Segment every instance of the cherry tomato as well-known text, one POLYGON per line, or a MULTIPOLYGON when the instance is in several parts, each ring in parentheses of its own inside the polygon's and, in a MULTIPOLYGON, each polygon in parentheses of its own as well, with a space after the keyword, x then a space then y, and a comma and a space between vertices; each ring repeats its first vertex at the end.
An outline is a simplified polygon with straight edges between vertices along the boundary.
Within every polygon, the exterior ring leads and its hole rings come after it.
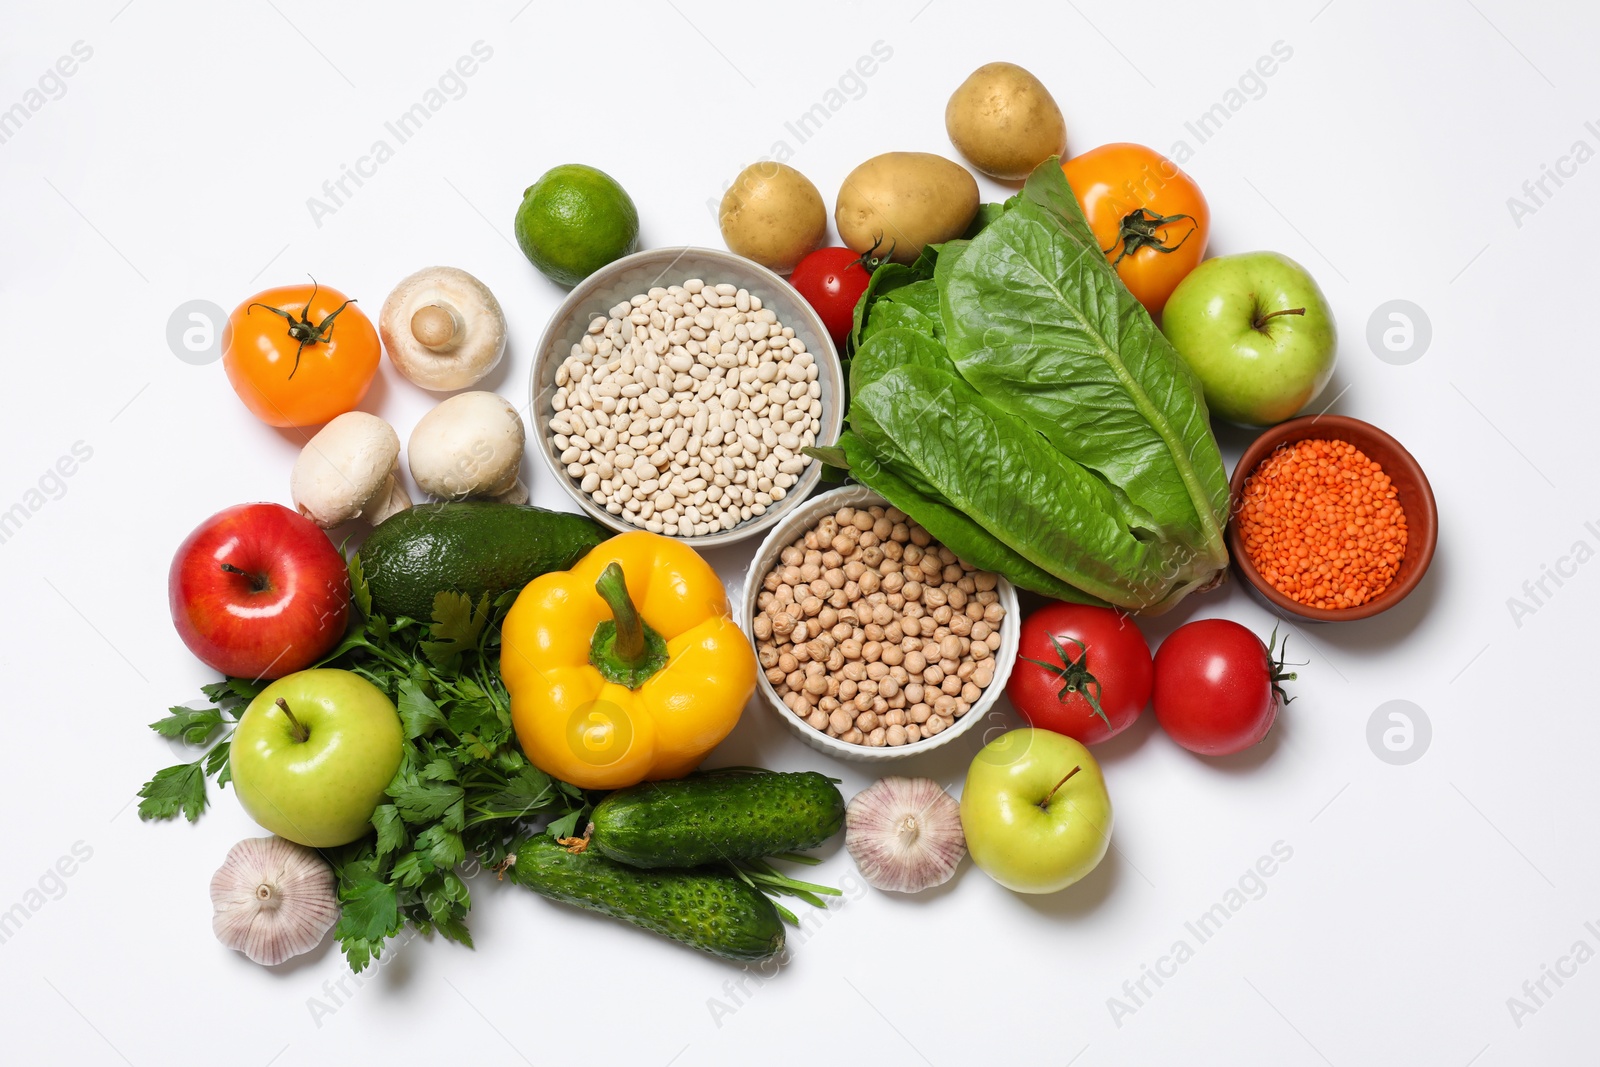
POLYGON ((1229 755, 1260 742, 1272 727, 1280 703, 1288 703, 1280 682, 1297 677, 1292 673, 1284 673, 1281 653, 1275 660, 1272 649, 1248 629, 1227 619, 1210 619, 1191 622, 1175 630, 1160 646, 1155 657, 1154 709, 1160 724, 1180 746, 1202 755, 1229 755))
POLYGON ((257 294, 232 311, 223 332, 223 364, 233 388, 252 413, 271 426, 284 427, 314 426, 355 408, 362 400, 377 370, 381 349, 378 334, 366 316, 341 292, 314 284, 272 288, 257 294))
POLYGON ((1208 242, 1209 207, 1198 185, 1173 162, 1151 149, 1132 143, 1114 143, 1095 148, 1061 164, 1095 237, 1129 290, 1153 316, 1159 314, 1177 284, 1202 261, 1208 242))
POLYGON ((1114 609, 1057 602, 1037 610, 1024 620, 1020 636, 1018 657, 1006 687, 1007 695, 1030 725, 1070 736, 1087 745, 1099 743, 1125 730, 1139 717, 1151 695, 1153 666, 1148 644, 1133 621, 1114 609))
POLYGON ((850 249, 842 247, 827 247, 811 252, 798 263, 790 277, 790 282, 817 312, 836 345, 842 347, 852 328, 854 307, 867 288, 871 274, 863 263, 862 256, 850 249))

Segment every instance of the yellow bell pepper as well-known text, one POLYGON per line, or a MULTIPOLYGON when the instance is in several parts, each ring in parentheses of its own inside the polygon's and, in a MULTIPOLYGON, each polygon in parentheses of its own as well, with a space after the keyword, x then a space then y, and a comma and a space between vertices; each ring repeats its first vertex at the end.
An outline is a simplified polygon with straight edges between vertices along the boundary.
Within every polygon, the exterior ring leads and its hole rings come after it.
POLYGON ((726 592, 712 568, 689 547, 671 538, 641 531, 620 535, 596 547, 570 571, 546 573, 524 587, 504 623, 501 664, 516 732, 527 757, 544 772, 583 788, 608 790, 687 774, 732 730, 755 687, 756 661, 749 641, 732 620, 726 592))

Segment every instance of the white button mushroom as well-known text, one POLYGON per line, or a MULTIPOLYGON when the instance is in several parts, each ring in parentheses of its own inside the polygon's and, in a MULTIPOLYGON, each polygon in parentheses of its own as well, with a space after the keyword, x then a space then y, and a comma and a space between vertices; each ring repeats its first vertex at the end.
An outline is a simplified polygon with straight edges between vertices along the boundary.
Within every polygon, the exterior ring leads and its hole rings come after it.
POLYGON ((385 420, 365 412, 351 411, 334 418, 307 443, 294 464, 291 476, 291 493, 298 511, 326 530, 359 517, 375 525, 391 515, 412 506, 408 494, 396 477, 400 447, 397 434, 385 420))
POLYGON ((331 866, 312 850, 277 837, 249 838, 235 844, 210 882, 214 933, 224 946, 241 952, 259 965, 274 966, 315 948, 337 921, 340 913, 331 866))
POLYGON ((502 309, 491 291, 473 275, 452 267, 428 267, 404 278, 388 296, 380 314, 379 326, 384 348, 400 373, 415 384, 432 391, 448 391, 470 387, 489 373, 502 358, 506 345, 506 325, 502 309))
POLYGON ((525 426, 515 407, 496 393, 479 391, 458 394, 441 402, 419 421, 410 438, 407 450, 410 469, 420 490, 446 500, 489 497, 507 503, 526 503, 529 494, 518 477, 525 441, 525 426))

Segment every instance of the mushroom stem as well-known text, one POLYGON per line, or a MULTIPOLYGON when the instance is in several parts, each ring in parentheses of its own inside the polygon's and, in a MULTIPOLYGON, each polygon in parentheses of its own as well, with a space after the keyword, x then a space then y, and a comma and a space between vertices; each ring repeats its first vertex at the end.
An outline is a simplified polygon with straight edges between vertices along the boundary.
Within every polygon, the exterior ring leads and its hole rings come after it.
POLYGON ((284 698, 280 697, 274 702, 289 720, 291 727, 291 737, 297 743, 303 743, 309 739, 309 730, 293 714, 288 704, 284 698))
POLYGON ((371 504, 363 516, 371 524, 375 526, 393 515, 410 508, 412 503, 406 490, 392 474, 386 480, 384 486, 372 499, 371 504))
POLYGON ((460 337, 462 324, 459 314, 450 305, 434 303, 419 308, 411 318, 410 325, 413 336, 419 343, 432 350, 439 351, 454 347, 460 337))

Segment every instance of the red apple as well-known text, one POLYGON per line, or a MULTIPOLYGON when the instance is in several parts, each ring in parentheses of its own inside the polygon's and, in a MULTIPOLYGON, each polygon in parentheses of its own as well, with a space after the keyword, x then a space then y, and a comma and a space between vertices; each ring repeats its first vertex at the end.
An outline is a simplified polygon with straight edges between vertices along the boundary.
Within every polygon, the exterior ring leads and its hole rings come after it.
POLYGON ((275 679, 306 668, 330 651, 343 637, 350 607, 350 589, 345 560, 324 532, 312 522, 278 503, 255 503, 231 507, 209 518, 192 532, 177 550, 169 574, 169 601, 173 621, 182 640, 201 661, 226 675, 254 679, 275 679))

